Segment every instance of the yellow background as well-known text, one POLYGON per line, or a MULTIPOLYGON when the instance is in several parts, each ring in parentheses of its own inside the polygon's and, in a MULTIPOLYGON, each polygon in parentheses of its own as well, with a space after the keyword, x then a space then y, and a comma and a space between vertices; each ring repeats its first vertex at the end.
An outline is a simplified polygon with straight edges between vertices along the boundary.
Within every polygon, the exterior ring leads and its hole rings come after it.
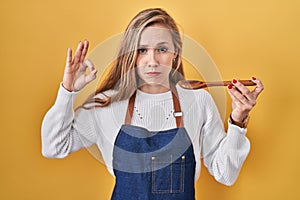
POLYGON ((7 200, 34 200, 43 199, 86 200, 109 199, 113 187, 114 181, 103 166, 86 150, 82 150, 62 160, 43 158, 41 154, 40 128, 43 116, 54 102, 59 84, 62 78, 67 47, 75 48, 79 40, 89 39, 92 48, 109 37, 123 31, 130 19, 140 10, 151 7, 161 7, 167 10, 183 28, 184 32, 202 45, 210 54, 218 67, 223 79, 258 77, 264 81, 265 89, 252 113, 247 135, 251 139, 252 150, 234 187, 227 187, 217 183, 204 169, 197 184, 197 199, 210 200, 220 199, 224 200, 283 199, 293 200, 300 199, 299 185, 300 175, 300 158, 299 105, 300 91, 297 85, 300 69, 300 1, 296 0, 279 1, 275 0, 193 0, 118 0, 111 1, 89 0, 84 1, 74 0, 25 0, 1 0, 0 5, 1 36, 0 41, 1 96, 0 101, 1 110, 0 129, 1 136, 0 149, 1 162, 0 167, 0 199, 7 200))

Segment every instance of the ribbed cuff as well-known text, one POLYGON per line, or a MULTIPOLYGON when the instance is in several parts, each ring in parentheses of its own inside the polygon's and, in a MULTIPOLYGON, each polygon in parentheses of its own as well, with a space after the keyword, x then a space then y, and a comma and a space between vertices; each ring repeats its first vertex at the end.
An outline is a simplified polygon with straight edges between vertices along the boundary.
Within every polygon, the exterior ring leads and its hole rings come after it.
POLYGON ((233 133, 245 135, 247 131, 247 128, 242 128, 229 122, 229 119, 228 121, 228 129, 227 133, 233 133))
MULTIPOLYGON (((62 85, 62 83, 60 83, 60 85, 57 96, 55 103, 56 105, 61 106, 66 106, 71 102, 69 101, 74 102, 75 99, 77 95, 80 91, 72 92, 69 91, 65 89, 62 85)), ((73 103, 72 104, 73 106, 73 103)))

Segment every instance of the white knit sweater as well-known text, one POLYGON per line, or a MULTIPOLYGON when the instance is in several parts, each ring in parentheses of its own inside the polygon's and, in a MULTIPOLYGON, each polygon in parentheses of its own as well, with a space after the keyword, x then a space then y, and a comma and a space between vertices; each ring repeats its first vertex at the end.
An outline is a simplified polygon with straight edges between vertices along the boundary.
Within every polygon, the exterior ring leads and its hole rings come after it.
MULTIPOLYGON (((210 94, 205 90, 186 90, 177 85, 178 94, 183 115, 184 125, 192 141, 196 162, 196 166, 195 181, 200 177, 201 157, 212 176, 218 181, 226 185, 232 185, 236 180, 243 163, 247 156, 250 150, 250 143, 246 136, 246 129, 228 123, 228 130, 226 135, 223 124, 216 106, 210 94)), ((82 148, 96 144, 100 150, 107 168, 112 175, 114 175, 112 165, 112 156, 115 139, 125 119, 128 104, 128 100, 113 103, 106 107, 102 108, 97 108, 89 110, 79 109, 75 113, 73 109, 73 102, 78 92, 69 92, 60 86, 55 103, 45 116, 42 125, 42 153, 45 157, 58 158, 62 158, 73 152, 82 148)), ((138 90, 136 97, 134 113, 132 119, 132 125, 143 127, 151 131, 155 131, 166 130, 176 128, 176 121, 172 114, 173 110, 173 105, 172 96, 170 91, 162 94, 149 94, 138 90)), ((111 90, 106 93, 111 95, 111 90)))

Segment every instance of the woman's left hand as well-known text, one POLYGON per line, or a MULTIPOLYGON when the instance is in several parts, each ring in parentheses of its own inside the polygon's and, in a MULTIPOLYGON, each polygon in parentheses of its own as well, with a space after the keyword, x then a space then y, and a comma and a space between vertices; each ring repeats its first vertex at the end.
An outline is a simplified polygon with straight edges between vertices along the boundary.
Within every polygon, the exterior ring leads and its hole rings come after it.
POLYGON ((264 87, 262 83, 259 79, 257 79, 254 77, 252 77, 252 81, 256 84, 256 88, 251 91, 239 81, 234 79, 232 82, 232 85, 228 85, 228 92, 232 100, 232 110, 231 117, 233 121, 238 122, 243 122, 249 115, 249 113, 253 108, 256 104, 259 94, 263 91, 264 87), (233 85, 234 87, 231 86, 233 85))

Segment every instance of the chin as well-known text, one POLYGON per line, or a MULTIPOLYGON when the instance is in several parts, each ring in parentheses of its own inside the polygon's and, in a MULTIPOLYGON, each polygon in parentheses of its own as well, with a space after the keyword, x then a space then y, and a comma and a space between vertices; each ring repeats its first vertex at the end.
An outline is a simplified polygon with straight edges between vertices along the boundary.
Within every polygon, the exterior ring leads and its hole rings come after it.
POLYGON ((157 77, 147 77, 143 79, 140 79, 139 83, 139 87, 144 86, 142 85, 156 86, 156 87, 158 86, 169 87, 169 78, 165 79, 167 78, 157 77))

